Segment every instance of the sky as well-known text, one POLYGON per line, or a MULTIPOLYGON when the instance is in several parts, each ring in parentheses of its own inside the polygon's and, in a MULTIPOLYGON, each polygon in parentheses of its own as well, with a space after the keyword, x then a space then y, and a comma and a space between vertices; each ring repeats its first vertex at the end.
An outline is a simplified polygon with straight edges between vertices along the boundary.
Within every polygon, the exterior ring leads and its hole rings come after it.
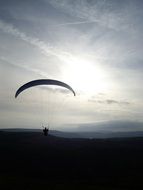
POLYGON ((0 128, 19 127, 38 128, 43 124, 49 123, 52 128, 56 129, 64 125, 67 130, 69 126, 78 126, 82 124, 96 123, 110 121, 126 121, 136 123, 143 123, 143 73, 143 31, 143 24, 142 20, 143 16, 143 2, 139 0, 60 0, 0 0, 0 99, 0 128), (76 92, 76 98, 70 92, 62 88, 50 87, 43 86, 29 89, 21 94, 16 100, 14 96, 17 89, 26 82, 42 78, 53 79, 60 80, 70 85, 76 92))

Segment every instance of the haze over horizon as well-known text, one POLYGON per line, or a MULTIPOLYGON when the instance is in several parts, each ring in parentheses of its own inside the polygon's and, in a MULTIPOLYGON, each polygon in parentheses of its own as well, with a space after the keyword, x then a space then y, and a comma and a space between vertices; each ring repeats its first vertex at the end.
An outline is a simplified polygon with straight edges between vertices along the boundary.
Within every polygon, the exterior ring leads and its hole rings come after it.
POLYGON ((57 129, 67 124, 74 127, 80 124, 92 124, 100 122, 104 124, 106 121, 110 123, 115 122, 132 124, 131 128, 128 126, 128 131, 132 130, 137 131, 142 128, 138 127, 138 123, 143 124, 143 73, 143 56, 143 24, 142 20, 143 16, 143 2, 140 0, 123 0, 119 1, 113 0, 85 0, 81 1, 65 0, 57 1, 59 0, 27 0, 23 1, 15 0, 0 0, 0 79, 1 83, 0 88, 0 128, 18 127, 23 126, 29 128, 40 128, 43 121, 45 125, 51 120, 53 129, 57 129), (72 86, 78 96, 74 97, 62 88, 54 88, 50 89, 45 87, 32 88, 26 91, 16 99, 14 97, 16 90, 25 83, 40 78, 50 78, 63 81, 72 86), (52 115, 47 116, 51 109, 52 115))

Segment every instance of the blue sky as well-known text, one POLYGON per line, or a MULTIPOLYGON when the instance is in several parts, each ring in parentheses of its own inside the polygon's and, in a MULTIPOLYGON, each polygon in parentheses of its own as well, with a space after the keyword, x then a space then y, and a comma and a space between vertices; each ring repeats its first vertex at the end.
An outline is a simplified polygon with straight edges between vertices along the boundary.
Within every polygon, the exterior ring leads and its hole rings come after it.
POLYGON ((143 114, 143 89, 142 85, 143 79, 143 65, 142 61, 143 49, 143 24, 142 20, 143 16, 143 5, 142 1, 136 0, 125 0, 121 1, 111 0, 78 0, 74 1, 70 0, 27 0, 23 1, 15 0, 0 0, 0 79, 1 83, 0 88, 0 119, 1 127, 18 127, 21 125, 24 127, 39 127, 42 121, 46 123, 49 121, 48 115, 50 111, 54 114, 52 127, 55 128, 66 123, 71 124, 102 122, 113 120, 123 120, 137 122, 143 122, 142 116, 143 114), (15 92, 19 86, 31 80, 39 79, 40 78, 51 78, 64 81, 73 87, 77 94, 76 98, 71 97, 70 94, 62 93, 56 89, 48 90, 44 88, 36 88, 23 93, 18 99, 14 99, 15 92), (50 101, 46 99, 51 95, 50 101), (41 93, 42 94, 42 104, 41 101, 41 93), (65 102, 62 106, 63 99, 65 102))

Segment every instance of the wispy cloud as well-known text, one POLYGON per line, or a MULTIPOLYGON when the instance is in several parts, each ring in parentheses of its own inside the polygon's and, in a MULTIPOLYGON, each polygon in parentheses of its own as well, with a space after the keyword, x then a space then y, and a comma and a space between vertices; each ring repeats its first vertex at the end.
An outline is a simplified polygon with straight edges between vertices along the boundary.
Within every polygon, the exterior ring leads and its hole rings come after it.
MULTIPOLYGON (((83 19, 87 21, 85 22, 72 22, 74 23, 73 24, 77 24, 93 22, 97 23, 105 27, 115 30, 122 30, 127 28, 131 26, 132 21, 130 12, 131 12, 133 7, 131 2, 129 3, 127 8, 127 4, 121 3, 122 9, 122 10, 118 11, 118 8, 116 4, 117 3, 105 1, 104 0, 98 1, 85 1, 87 0, 80 1, 76 1, 76 3, 73 1, 69 1, 63 0, 59 2, 60 1, 55 0, 51 0, 50 2, 54 7, 63 11, 72 16, 74 17, 72 18, 83 19), (128 12, 126 11, 128 8, 128 12)), ((73 23, 69 23, 65 23, 65 25, 72 24, 73 23)), ((62 23, 61 26, 63 25, 62 23)))
POLYGON ((61 59, 62 61, 63 57, 67 56, 71 56, 70 53, 66 52, 63 51, 57 48, 52 46, 53 45, 48 44, 41 40, 37 38, 32 38, 34 37, 29 36, 23 32, 16 28, 11 24, 6 23, 1 20, 0 21, 0 29, 4 32, 12 35, 15 36, 20 39, 34 46, 35 46, 40 49, 43 54, 47 56, 51 55, 55 56, 60 59, 61 59))
POLYGON ((42 77, 47 77, 47 73, 40 70, 39 69, 31 68, 29 65, 17 64, 11 61, 10 61, 4 57, 0 56, 0 59, 1 63, 2 63, 14 66, 22 69, 26 71, 29 71, 36 74, 40 75, 42 77))
POLYGON ((89 24, 97 22, 98 21, 83 21, 79 22, 69 22, 61 24, 53 25, 56 27, 60 26, 73 25, 78 25, 85 24, 89 24))
POLYGON ((124 101, 120 101, 109 99, 108 98, 105 102, 108 104, 114 104, 125 105, 129 105, 130 103, 131 102, 124 101))
POLYGON ((28 43, 37 47, 41 50, 42 50, 42 52, 46 53, 46 55, 50 54, 51 55, 57 55, 57 51, 56 53, 54 49, 53 51, 53 47, 50 47, 52 46, 46 44, 42 41, 37 38, 34 38, 27 35, 23 32, 22 32, 16 28, 11 24, 6 23, 1 20, 0 21, 0 29, 4 31, 6 33, 8 33, 17 37, 24 41, 28 42, 28 43))
POLYGON ((131 103, 127 101, 120 101, 112 99, 101 100, 97 99, 99 100, 94 99, 90 99, 87 101, 100 104, 106 104, 111 105, 115 104, 120 105, 130 105, 131 103))

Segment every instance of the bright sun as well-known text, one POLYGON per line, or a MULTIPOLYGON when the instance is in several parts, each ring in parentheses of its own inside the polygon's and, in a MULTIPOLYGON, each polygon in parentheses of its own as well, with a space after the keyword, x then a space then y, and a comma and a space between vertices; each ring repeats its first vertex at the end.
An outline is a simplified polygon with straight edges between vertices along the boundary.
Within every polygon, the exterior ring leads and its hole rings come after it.
POLYGON ((89 95, 99 93, 103 93, 108 89, 107 80, 106 74, 104 70, 103 70, 97 66, 91 62, 90 62, 87 60, 75 57, 73 57, 69 59, 66 62, 66 67, 63 74, 64 79, 66 79, 66 80, 76 91, 83 92, 87 95, 89 95))

